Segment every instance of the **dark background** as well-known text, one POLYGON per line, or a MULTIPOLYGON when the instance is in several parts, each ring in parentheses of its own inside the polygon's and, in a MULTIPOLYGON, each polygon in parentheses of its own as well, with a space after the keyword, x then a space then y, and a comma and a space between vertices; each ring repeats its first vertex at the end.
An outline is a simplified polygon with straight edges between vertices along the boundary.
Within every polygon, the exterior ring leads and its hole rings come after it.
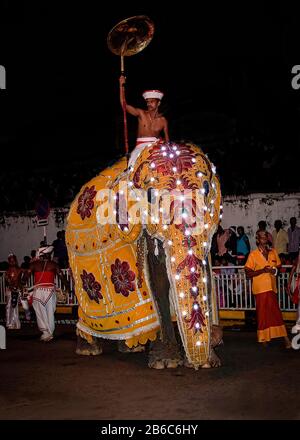
MULTIPOLYGON (((158 1, 96 2, 43 2, 13 3, 6 0, 0 5, 0 63, 7 68, 7 91, 0 90, 0 144, 1 148, 0 211, 32 209, 40 191, 48 197, 52 206, 62 206, 70 203, 83 184, 122 154, 122 114, 118 96, 119 58, 109 51, 106 41, 109 30, 122 19, 141 14, 147 15, 154 21, 156 28, 153 39, 147 48, 139 54, 125 59, 127 79, 127 101, 136 106, 143 106, 142 90, 156 87, 166 93, 161 107, 169 119, 171 140, 191 140, 200 145, 216 165, 221 181, 223 194, 245 194, 253 192, 286 192, 299 191, 299 161, 297 154, 300 144, 300 90, 294 90, 291 85, 293 65, 300 64, 299 41, 300 29, 296 2, 278 3, 250 2, 208 2, 186 1, 178 3, 158 1)), ((130 147, 134 148, 136 119, 128 115, 130 147)))

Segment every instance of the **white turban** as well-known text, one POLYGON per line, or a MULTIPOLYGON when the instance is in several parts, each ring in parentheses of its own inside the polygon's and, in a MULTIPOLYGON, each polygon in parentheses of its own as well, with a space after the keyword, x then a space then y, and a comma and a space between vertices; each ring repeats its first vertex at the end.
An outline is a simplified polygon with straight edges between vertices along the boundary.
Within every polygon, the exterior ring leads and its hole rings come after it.
POLYGON ((44 255, 47 254, 51 253, 53 251, 54 247, 51 245, 52 246, 47 246, 39 248, 37 251, 36 257, 39 258, 44 255))
POLYGON ((146 90, 143 94, 144 99, 150 99, 152 98, 161 100, 162 99, 164 95, 161 91, 157 90, 146 90))

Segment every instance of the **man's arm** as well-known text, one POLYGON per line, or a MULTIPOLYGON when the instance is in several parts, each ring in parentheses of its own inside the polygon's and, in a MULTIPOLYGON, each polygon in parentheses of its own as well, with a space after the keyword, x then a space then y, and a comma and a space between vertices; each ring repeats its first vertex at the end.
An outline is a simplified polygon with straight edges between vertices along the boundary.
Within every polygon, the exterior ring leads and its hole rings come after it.
POLYGON ((266 267, 262 269, 256 270, 256 271, 247 267, 244 268, 246 275, 246 277, 250 279, 257 276, 262 275, 260 274, 270 272, 269 268, 270 269, 271 269, 270 267, 268 268, 266 267))
MULTIPOLYGON (((138 117, 141 115, 141 109, 139 109, 127 104, 126 102, 125 91, 124 92, 124 96, 126 111, 132 115, 138 117)), ((123 88, 125 88, 125 84, 126 80, 124 76, 122 74, 119 79, 120 87, 120 101, 122 109, 123 107, 123 88)))

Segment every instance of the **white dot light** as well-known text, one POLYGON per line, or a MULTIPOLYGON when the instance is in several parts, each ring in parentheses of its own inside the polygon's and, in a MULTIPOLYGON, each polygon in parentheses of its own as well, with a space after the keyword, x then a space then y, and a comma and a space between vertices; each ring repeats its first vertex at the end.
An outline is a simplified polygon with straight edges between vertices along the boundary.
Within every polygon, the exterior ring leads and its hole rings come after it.
POLYGON ((168 155, 167 154, 166 152, 163 152, 163 155, 164 157, 168 155))
POLYGON ((201 346, 201 341, 197 341, 196 344, 197 346, 201 346))
POLYGON ((180 151, 177 150, 176 153, 177 157, 178 156, 180 155, 180 151))
POLYGON ((163 225, 163 229, 166 230, 168 229, 168 226, 167 225, 163 225))
POLYGON ((178 179, 176 182, 177 185, 180 185, 181 184, 181 180, 178 179))
POLYGON ((192 255, 193 254, 193 250, 191 249, 189 249, 188 252, 189 255, 192 255))
POLYGON ((209 316, 209 312, 207 312, 209 311, 205 312, 205 316, 209 316))
POLYGON ((194 292, 197 292, 198 289, 197 286, 193 286, 192 289, 194 292))
POLYGON ((128 227, 125 227, 124 230, 126 232, 128 232, 129 228, 128 230, 128 227))
POLYGON ((205 224, 204 227, 206 229, 208 229, 208 224, 205 224))
POLYGON ((200 324, 198 323, 196 323, 195 326, 196 328, 200 328, 200 324))
POLYGON ((221 220, 223 216, 222 215, 221 213, 219 217, 221 220))
POLYGON ((114 198, 115 201, 117 198, 117 196, 115 194, 113 198, 114 198))
POLYGON ((156 179, 153 177, 151 177, 150 180, 152 182, 156 179))
POLYGON ((203 176, 203 173, 202 172, 198 172, 197 175, 198 179, 199 178, 203 176))
POLYGON ((128 186, 131 186, 129 187, 133 186, 133 182, 128 182, 128 186))
POLYGON ((220 209, 223 209, 223 205, 220 205, 220 209))
POLYGON ((183 316, 186 316, 187 315, 187 311, 184 310, 182 313, 183 316))
POLYGON ((171 153, 169 156, 171 159, 174 157, 174 154, 171 153))
POLYGON ((164 146, 162 146, 161 150, 164 151, 166 150, 166 147, 164 146))
POLYGON ((185 296, 184 292, 180 292, 179 294, 180 298, 184 298, 185 296))
POLYGON ((190 235, 190 231, 188 230, 186 230, 185 233, 186 236, 189 236, 190 235))
POLYGON ((175 277, 176 280, 179 280, 180 279, 180 275, 178 274, 176 274, 175 277))
POLYGON ((170 240, 168 242, 169 247, 170 246, 174 243, 170 240))
POLYGON ((196 267, 191 267, 190 271, 193 273, 194 273, 196 269, 194 268, 196 267))
POLYGON ((201 193, 204 194, 205 194, 205 189, 203 188, 201 188, 201 193))
POLYGON ((151 164, 151 168, 155 168, 155 163, 153 161, 151 164))
POLYGON ((203 301, 207 301, 207 296, 204 295, 203 297, 203 301))
POLYGON ((205 277, 203 277, 202 280, 205 284, 207 282, 207 278, 205 277))
POLYGON ((192 162, 195 163, 196 161, 196 159, 194 158, 192 158, 192 162))
POLYGON ((203 242, 203 246, 206 247, 207 247, 207 242, 203 242))
POLYGON ((175 257, 172 256, 171 259, 172 262, 175 262, 176 261, 175 257))
POLYGON ((172 168, 173 172, 176 172, 178 170, 176 169, 178 168, 174 167, 172 168))
POLYGON ((205 267, 206 263, 207 265, 206 260, 202 260, 202 263, 205 267))
POLYGON ((198 310, 199 307, 198 304, 194 304, 193 307, 194 310, 198 310))

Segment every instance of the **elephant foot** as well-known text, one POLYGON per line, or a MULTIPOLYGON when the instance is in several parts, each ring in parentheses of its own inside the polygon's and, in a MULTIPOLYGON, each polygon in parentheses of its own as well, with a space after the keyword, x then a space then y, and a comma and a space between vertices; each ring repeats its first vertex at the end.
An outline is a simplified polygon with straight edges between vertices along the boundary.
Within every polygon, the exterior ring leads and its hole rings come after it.
POLYGON ((151 346, 149 356, 148 366, 155 369, 174 368, 181 366, 183 362, 179 349, 177 345, 169 344, 165 344, 161 341, 155 341, 151 346))
POLYGON ((213 349, 212 348, 210 355, 210 356, 207 362, 200 367, 204 369, 211 368, 216 368, 221 366, 222 365, 221 362, 220 358, 219 358, 213 349))
POLYGON ((137 346, 130 348, 125 344, 125 341, 119 341, 118 344, 118 351, 122 353, 133 353, 144 352, 145 350, 145 346, 140 344, 137 345, 137 346))
POLYGON ((79 335, 77 335, 77 343, 76 354, 81 355, 87 356, 92 355, 98 355, 102 354, 103 350, 102 347, 101 342, 96 339, 98 338, 93 338, 92 342, 90 343, 83 338, 79 335))

